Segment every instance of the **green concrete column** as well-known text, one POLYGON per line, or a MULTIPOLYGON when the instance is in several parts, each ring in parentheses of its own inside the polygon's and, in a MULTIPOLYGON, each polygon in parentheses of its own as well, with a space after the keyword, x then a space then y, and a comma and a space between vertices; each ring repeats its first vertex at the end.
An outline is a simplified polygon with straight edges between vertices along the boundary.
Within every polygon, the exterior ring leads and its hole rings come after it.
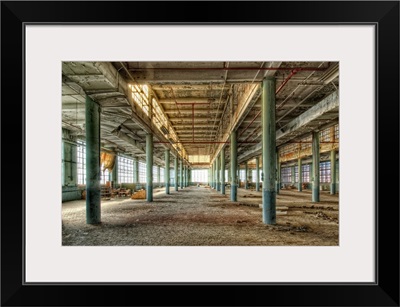
POLYGON ((217 155, 215 159, 216 169, 216 190, 218 191, 222 190, 220 188, 220 170, 219 163, 220 165, 219 160, 217 155))
POLYGON ((298 191, 301 192, 302 190, 302 160, 300 157, 298 160, 298 191))
POLYGON ((187 180, 188 182, 187 177, 187 167, 185 164, 184 169, 184 187, 187 187, 187 180))
POLYGON ((118 183, 118 157, 119 156, 115 155, 115 161, 114 166, 112 170, 111 177, 112 175, 112 184, 113 188, 117 188, 116 187, 118 183))
POLYGON ((161 186, 161 184, 160 177, 161 179, 160 172, 160 166, 157 166, 157 181, 159 186, 161 186))
POLYGON ((146 134, 146 198, 148 202, 152 202, 153 200, 153 135, 151 134, 146 134))
POLYGON ((231 187, 230 200, 233 201, 237 201, 237 134, 236 130, 231 132, 230 141, 230 156, 231 176, 231 187))
POLYGON ((214 175, 215 177, 214 168, 214 163, 212 163, 211 166, 211 188, 214 189, 214 175))
POLYGON ((214 170, 214 163, 212 163, 211 166, 210 170, 211 174, 211 188, 214 189, 214 179, 215 175, 214 170))
POLYGON ((259 157, 256 157, 256 185, 256 191, 259 192, 260 190, 260 172, 259 161, 259 157))
POLYGON ((227 169, 228 171, 228 176, 227 180, 230 184, 231 180, 231 166, 229 165, 227 169))
POLYGON ((220 154, 221 162, 220 160, 221 168, 221 194, 225 195, 225 149, 224 146, 221 150, 220 154))
POLYGON ((276 168, 277 166, 276 173, 277 173, 276 178, 276 194, 279 194, 280 190, 281 178, 281 167, 279 159, 279 152, 277 148, 276 153, 276 168))
POLYGON ((140 183, 139 170, 139 160, 136 156, 134 159, 134 167, 135 165, 134 174, 134 182, 136 183, 140 183))
POLYGON ((330 183, 331 181, 330 188, 330 194, 336 194, 336 151, 334 150, 333 149, 330 153, 330 183))
POLYGON ((164 174, 165 186, 165 192, 166 194, 170 194, 170 150, 166 149, 168 150, 165 150, 165 170, 164 174))
POLYGON ((180 159, 180 188, 183 189, 183 161, 184 160, 180 159))
POLYGON ((244 185, 246 190, 248 189, 248 161, 246 161, 245 164, 245 181, 244 185))
POLYGON ((209 166, 208 171, 208 185, 211 186, 211 169, 209 166))
POLYGON ((175 176, 174 181, 175 191, 178 191, 178 157, 175 157, 174 162, 174 178, 175 176))
POLYGON ((187 187, 186 186, 186 165, 183 164, 183 188, 187 187))
POLYGON ((320 164, 319 166, 320 160, 320 148, 319 135, 319 131, 314 131, 312 134, 312 166, 313 164, 312 171, 312 179, 313 177, 312 186, 312 202, 319 202, 320 200, 320 164))
POLYGON ((86 220, 87 224, 97 224, 101 222, 101 209, 100 205, 101 201, 100 170, 100 106, 96 103, 88 96, 86 96, 85 109, 86 144, 86 220))
POLYGON ((276 108, 275 95, 276 86, 274 77, 267 77, 263 79, 262 90, 262 155, 264 179, 262 190, 263 223, 268 224, 276 224, 276 155, 276 144, 275 111, 276 108))

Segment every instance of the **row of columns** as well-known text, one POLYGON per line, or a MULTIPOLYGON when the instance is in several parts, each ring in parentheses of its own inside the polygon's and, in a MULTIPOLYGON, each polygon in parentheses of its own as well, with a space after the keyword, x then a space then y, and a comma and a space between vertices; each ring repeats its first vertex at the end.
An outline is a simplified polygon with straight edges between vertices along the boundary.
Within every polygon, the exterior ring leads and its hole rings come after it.
MULTIPOLYGON (((100 204, 101 198, 100 175, 100 106, 88 96, 86 96, 85 107, 86 143, 86 222, 89 224, 96 224, 101 222, 101 215, 100 204)), ((153 134, 146 134, 146 197, 147 201, 153 201, 153 134)), ((170 150, 165 150, 165 182, 166 194, 170 194, 170 150)), ((190 171, 188 167, 183 165, 183 160, 180 160, 180 188, 189 186, 190 171)), ((178 191, 178 158, 175 156, 175 190, 178 191)), ((134 162, 136 164, 134 176, 136 182, 139 178, 139 172, 138 161, 136 158, 134 162)), ((118 167, 115 165, 112 172, 112 177, 117 179, 118 173, 118 167)), ((158 181, 160 181, 160 172, 158 168, 158 181)))
MULTIPOLYGON (((276 146, 276 133, 275 128, 276 126, 275 113, 276 108, 275 97, 276 86, 274 77, 265 77, 262 83, 262 108, 261 112, 262 130, 262 158, 263 162, 262 167, 263 178, 262 195, 262 210, 263 222, 266 224, 276 224, 276 196, 279 192, 280 188, 280 168, 279 157, 276 146)), ((313 134, 312 148, 313 156, 312 181, 313 185, 312 190, 312 202, 319 202, 319 165, 320 155, 319 132, 315 131, 313 134)), ((231 136, 231 201, 237 201, 237 131, 232 131, 231 136)), ((213 187, 218 191, 220 190, 219 186, 220 180, 219 176, 218 157, 212 165, 212 171, 211 182, 213 187)), ((335 193, 335 158, 331 156, 332 174, 331 183, 331 192, 335 193)), ((256 190, 259 191, 259 159, 257 156, 256 161, 256 190)), ((221 174, 224 174, 225 163, 223 161, 224 152, 221 149, 221 174)), ((299 159, 299 189, 301 192, 301 159, 299 159)), ((246 177, 245 180, 245 188, 248 188, 247 174, 248 172, 248 165, 246 161, 245 166, 246 177)), ((224 185, 224 177, 221 178, 222 185, 224 185)))
MULTIPOLYGON (((268 224, 276 224, 276 195, 279 191, 280 166, 276 150, 275 113, 276 106, 275 99, 276 86, 274 77, 265 77, 262 83, 262 108, 261 112, 262 130, 262 172, 264 176, 262 190, 262 201, 263 223, 268 224)), ((87 223, 100 223, 100 107, 87 96, 86 101, 86 158, 87 190, 87 223)), ((223 149, 212 165, 210 178, 212 187, 225 195, 225 154, 223 149)), ((319 202, 319 132, 313 132, 312 151, 313 149, 312 188, 312 202, 319 202)), ((231 201, 237 201, 237 131, 232 131, 230 139, 231 144, 231 166, 230 170, 231 178, 231 201)), ((153 154, 153 143, 152 134, 147 134, 146 139, 147 184, 146 189, 147 200, 152 202, 152 176, 153 154)), ((180 188, 188 185, 188 171, 185 167, 185 184, 183 180, 183 162, 181 159, 180 164, 180 188)), ((178 191, 178 159, 175 157, 175 191, 178 191)), ((299 191, 301 188, 301 159, 299 159, 299 191)), ((169 165, 169 154, 166 153, 166 165, 169 165)), ((169 185, 166 185, 166 193, 169 194, 169 185)), ((259 161, 257 157, 257 170, 259 169, 259 161)), ((249 168, 246 162, 246 175, 249 168)), ((247 177, 245 183, 247 189, 247 177)), ((259 177, 256 182, 259 184, 259 177)), ((331 170, 335 170, 334 165, 331 170)), ((259 170, 256 175, 259 176, 259 170)))

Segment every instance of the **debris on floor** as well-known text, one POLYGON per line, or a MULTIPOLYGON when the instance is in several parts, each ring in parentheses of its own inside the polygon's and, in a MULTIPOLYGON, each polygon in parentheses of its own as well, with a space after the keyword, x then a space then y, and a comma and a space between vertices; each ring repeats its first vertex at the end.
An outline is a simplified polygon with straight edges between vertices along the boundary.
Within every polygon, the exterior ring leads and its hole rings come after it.
POLYGON ((146 190, 142 189, 143 190, 140 190, 136 192, 133 195, 132 193, 131 199, 146 199, 146 190))

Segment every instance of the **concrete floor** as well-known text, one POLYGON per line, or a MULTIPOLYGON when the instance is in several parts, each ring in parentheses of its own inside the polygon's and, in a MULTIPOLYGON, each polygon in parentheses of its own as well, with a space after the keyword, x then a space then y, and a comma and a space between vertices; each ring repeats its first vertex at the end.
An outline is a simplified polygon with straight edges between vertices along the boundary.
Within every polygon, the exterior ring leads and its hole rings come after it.
POLYGON ((165 195, 165 189, 154 189, 154 202, 148 203, 144 200, 119 199, 103 200, 101 206, 101 215, 102 223, 98 225, 87 225, 85 221, 85 200, 62 203, 62 245, 93 246, 134 246, 138 245, 157 246, 274 246, 297 245, 330 246, 339 245, 339 199, 338 195, 330 195, 329 192, 321 191, 320 203, 311 203, 311 191, 281 190, 277 198, 277 206, 288 206, 287 215, 277 215, 277 225, 266 225, 262 223, 261 198, 261 192, 238 189, 238 202, 230 202, 228 188, 225 196, 214 190, 206 187, 190 187, 177 191, 170 189, 171 195, 165 195))

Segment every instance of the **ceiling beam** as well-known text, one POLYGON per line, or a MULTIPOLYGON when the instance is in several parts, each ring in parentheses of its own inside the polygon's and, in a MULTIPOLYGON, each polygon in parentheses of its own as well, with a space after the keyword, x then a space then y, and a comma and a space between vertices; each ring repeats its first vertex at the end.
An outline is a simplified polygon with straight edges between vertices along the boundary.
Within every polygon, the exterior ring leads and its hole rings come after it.
POLYGON ((263 77, 263 73, 258 73, 258 69, 254 70, 245 70, 229 71, 228 77, 225 81, 225 70, 189 71, 185 70, 181 71, 155 70, 132 71, 131 74, 138 82, 148 83, 152 84, 153 83, 187 83, 196 84, 202 83, 207 85, 211 82, 224 84, 235 83, 252 83, 255 81, 262 81, 263 77))
MULTIPOLYGON (((202 103, 200 104, 214 102, 217 100, 214 98, 192 97, 188 97, 186 98, 181 98, 169 99, 171 98, 166 99, 166 98, 157 100, 162 104, 171 104, 175 105, 177 103, 193 103, 195 106, 196 108, 196 103, 202 103)), ((206 87, 202 89, 202 91, 207 91, 206 87)), ((182 90, 178 88, 174 90, 177 91, 179 91, 182 90)), ((153 90, 155 86, 152 86, 153 90)))
MULTIPOLYGON (((292 133, 299 129, 304 127, 315 121, 318 121, 319 118, 325 114, 337 110, 338 112, 339 104, 339 96, 337 91, 336 91, 326 97, 313 107, 308 110, 290 122, 282 128, 276 131, 276 140, 278 146, 280 140, 288 136, 292 133)), ((254 146, 238 157, 238 162, 241 163, 262 153, 262 143, 260 142, 254 146)), ((289 138, 285 140, 286 143, 297 136, 293 136, 293 138, 289 138)), ((311 129, 307 132, 310 133, 311 129)))
MULTIPOLYGON (((177 113, 178 114, 192 114, 192 109, 186 109, 179 108, 179 111, 178 109, 170 110, 165 110, 164 113, 167 114, 173 114, 177 113)), ((194 114, 216 114, 216 113, 220 114, 224 111, 220 110, 219 111, 215 110, 199 109, 194 108, 194 114)))

